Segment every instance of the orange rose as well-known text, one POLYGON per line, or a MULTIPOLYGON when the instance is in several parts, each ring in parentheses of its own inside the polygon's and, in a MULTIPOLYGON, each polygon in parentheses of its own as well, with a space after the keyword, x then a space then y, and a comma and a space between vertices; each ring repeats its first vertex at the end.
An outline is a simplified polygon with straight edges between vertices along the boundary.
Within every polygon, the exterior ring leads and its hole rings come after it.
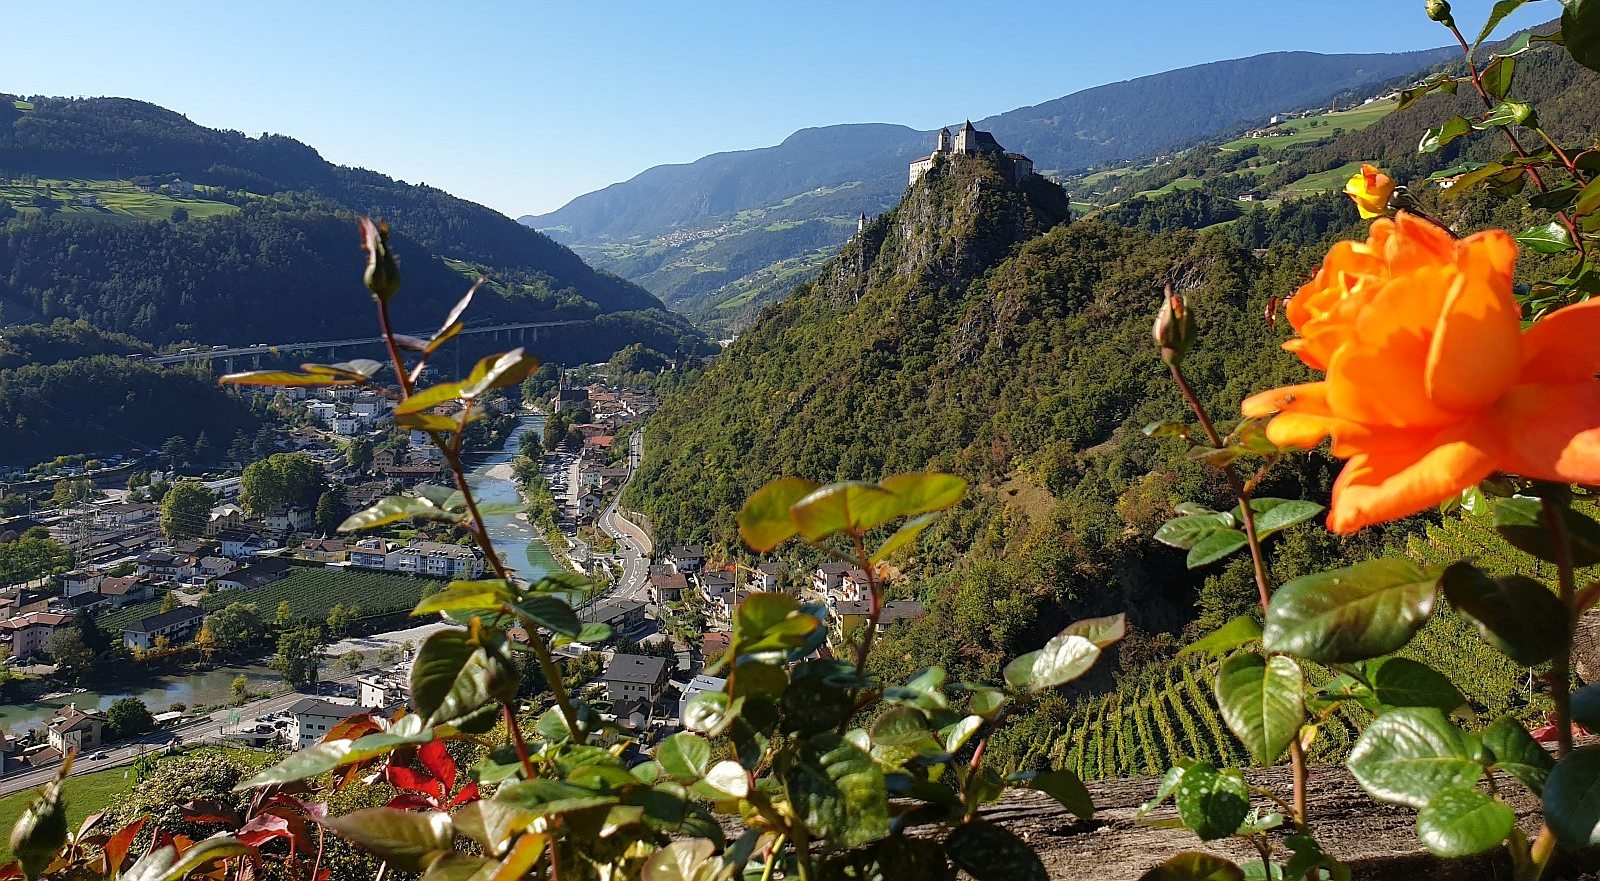
POLYGON ((1363 164, 1360 172, 1348 180, 1344 191, 1353 198, 1363 219, 1371 219, 1387 215, 1389 202, 1396 185, 1394 180, 1370 164, 1363 164))
POLYGON ((1312 281, 1291 298, 1285 312, 1300 337, 1284 345, 1309 366, 1325 372, 1325 380, 1258 393, 1242 404, 1245 416, 1274 416, 1267 437, 1280 446, 1310 449, 1331 436, 1333 455, 1349 460, 1335 483, 1327 526, 1340 534, 1413 514, 1453 496, 1498 470, 1558 482, 1600 484, 1600 299, 1561 309, 1523 332, 1511 288, 1517 245, 1503 230, 1486 231, 1458 241, 1433 224, 1403 212, 1374 223, 1367 242, 1342 242, 1334 247, 1312 281))

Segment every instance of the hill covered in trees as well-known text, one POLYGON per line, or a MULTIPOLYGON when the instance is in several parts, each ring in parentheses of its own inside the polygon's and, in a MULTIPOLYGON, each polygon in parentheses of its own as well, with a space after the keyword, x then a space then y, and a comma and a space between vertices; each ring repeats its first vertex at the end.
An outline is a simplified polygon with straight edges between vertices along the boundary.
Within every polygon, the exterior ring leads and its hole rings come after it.
POLYGON ((571 356, 597 360, 634 341, 668 352, 704 350, 703 341, 647 291, 613 275, 593 270, 570 250, 498 213, 431 187, 400 182, 367 170, 333 165, 293 138, 212 130, 155 105, 119 98, 77 99, 0 97, 0 183, 10 182, 14 202, 0 209, 0 314, 10 322, 84 318, 104 330, 129 333, 151 342, 237 343, 367 335, 371 321, 359 283, 354 215, 388 218, 406 257, 407 291, 399 320, 421 327, 432 325, 480 271, 494 280, 475 306, 472 318, 512 320, 610 315, 570 341, 571 356), (117 210, 108 194, 133 199, 136 185, 200 196, 205 216, 181 203, 169 219, 132 216, 117 210))
MULTIPOLYGON (((650 517, 659 545, 698 540, 734 552, 738 541, 734 516, 746 495, 777 475, 869 480, 900 471, 935 469, 959 473, 974 483, 967 502, 923 537, 923 554, 895 590, 926 603, 928 617, 885 638, 884 675, 898 677, 926 664, 943 664, 954 678, 995 677, 1004 660, 1036 647, 1071 619, 1127 610, 1136 633, 1122 649, 1127 666, 1155 657, 1196 621, 1213 626, 1254 604, 1247 561, 1190 573, 1180 554, 1149 537, 1180 499, 1202 499, 1221 506, 1224 489, 1213 472, 1187 457, 1179 441, 1145 436, 1144 426, 1183 415, 1184 408, 1149 338, 1164 283, 1185 291, 1202 327, 1185 368, 1211 410, 1227 423, 1249 392, 1305 379, 1304 368, 1277 347, 1283 333, 1260 317, 1269 297, 1289 291, 1320 256, 1320 248, 1280 245, 1260 260, 1223 231, 1149 233, 1092 221, 1061 223, 1067 205, 1058 187, 1038 178, 1019 191, 983 159, 963 159, 936 167, 790 298, 772 306, 696 383, 669 396, 647 427, 644 464, 624 500, 650 517)), ((1284 578, 1371 553, 1379 535, 1342 540, 1310 527, 1279 538, 1272 564, 1284 578)), ((1312 455, 1279 467, 1262 493, 1327 500, 1334 463, 1312 455)), ((1071 713, 1052 703, 1028 736, 1054 737, 1071 713)), ((1111 688, 1109 668, 1083 683, 1090 690, 1111 688)))
MULTIPOLYGON (((854 231, 858 214, 876 215, 892 206, 904 191, 908 161, 931 150, 933 134, 895 125, 857 124, 805 129, 771 147, 710 155, 690 164, 654 167, 629 180, 580 197, 552 213, 520 219, 574 247, 595 264, 635 280, 701 320, 723 324, 753 313, 749 307, 772 299, 821 264, 854 231)), ((1154 153, 1287 110, 1323 104, 1335 96, 1370 86, 1445 60, 1444 49, 1410 53, 1351 55, 1281 52, 1206 64, 1096 87, 977 121, 1006 147, 1030 155, 1040 169, 1062 174, 1154 153)))

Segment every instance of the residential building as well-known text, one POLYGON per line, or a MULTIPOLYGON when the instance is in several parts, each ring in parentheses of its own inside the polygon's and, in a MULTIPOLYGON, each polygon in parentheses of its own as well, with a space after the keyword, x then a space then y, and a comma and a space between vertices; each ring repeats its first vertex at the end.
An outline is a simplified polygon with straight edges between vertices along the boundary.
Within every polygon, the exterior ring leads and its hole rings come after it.
POLYGON ((653 705, 661 699, 668 679, 667 659, 659 657, 615 653, 607 664, 602 677, 606 685, 608 698, 614 702, 626 700, 644 700, 653 705))
POLYGON ((204 533, 208 536, 214 537, 225 531, 232 531, 240 529, 246 520, 247 515, 243 508, 236 504, 230 503, 223 503, 211 509, 208 518, 208 523, 204 533))
POLYGON ((137 573, 161 582, 169 582, 177 580, 181 569, 186 565, 187 560, 179 555, 164 550, 154 550, 140 555, 137 559, 137 573))
POLYGON ((865 571, 859 568, 852 567, 840 575, 838 588, 829 594, 829 601, 855 602, 870 598, 871 594, 870 582, 865 571))
POLYGON ((312 538, 302 543, 296 551, 296 556, 306 560, 325 563, 343 562, 348 558, 349 548, 343 540, 323 538, 312 538))
POLYGON ((579 610, 581 621, 605 623, 613 628, 613 638, 632 639, 644 635, 648 629, 649 625, 645 604, 637 601, 614 599, 600 601, 579 610))
POLYGON ((128 647, 147 651, 155 647, 158 639, 164 639, 167 644, 181 642, 199 629, 205 614, 198 606, 180 606, 170 611, 146 617, 122 630, 123 643, 128 647))
POLYGON ((678 718, 682 719, 686 713, 690 701, 699 694, 709 692, 723 692, 726 687, 726 679, 701 674, 697 674, 685 685, 681 685, 682 693, 679 703, 678 718))
POLYGON ((107 599, 112 608, 118 608, 153 599, 155 594, 155 586, 153 582, 137 575, 130 575, 119 577, 107 577, 99 584, 98 593, 107 599))
POLYGON ((281 544, 274 539, 256 534, 240 531, 226 531, 219 534, 222 555, 231 559, 240 560, 254 557, 266 551, 280 548, 281 544))
POLYGON ((705 558, 703 547, 697 544, 688 544, 671 548, 668 557, 668 561, 677 572, 692 573, 700 571, 704 564, 705 558))
POLYGON ((268 528, 281 534, 306 531, 311 527, 314 517, 314 512, 309 508, 291 504, 277 507, 266 516, 266 524, 268 528))
POLYGON ((683 574, 670 571, 669 567, 652 566, 647 581, 652 601, 657 604, 677 603, 682 600, 684 591, 688 588, 687 578, 683 574), (668 569, 668 572, 657 572, 656 569, 668 569))
POLYGON ((287 733, 287 740, 295 749, 305 749, 315 744, 325 736, 329 730, 349 717, 368 711, 365 707, 333 702, 319 698, 307 697, 290 705, 286 711, 291 718, 287 733))
POLYGON ((440 577, 463 578, 476 578, 481 574, 483 565, 482 552, 475 548, 439 542, 416 540, 398 549, 392 557, 392 564, 387 567, 399 571, 440 577))
POLYGON ((51 748, 64 755, 75 750, 80 751, 97 748, 102 745, 105 716, 96 709, 81 710, 73 703, 56 711, 46 722, 47 740, 51 748))
POLYGON ((382 539, 370 538, 359 540, 349 548, 349 561, 351 566, 375 569, 383 569, 392 568, 389 564, 390 557, 394 552, 390 543, 382 539))
POLYGON ((826 596, 838 590, 843 575, 855 567, 841 561, 830 561, 819 564, 812 572, 812 590, 821 595, 826 596))
POLYGON ((34 611, 11 617, 0 623, 0 642, 9 641, 11 658, 15 661, 25 660, 41 652, 50 636, 60 627, 72 620, 71 613, 44 611, 34 611))
MULTIPOLYGON (((834 637, 844 637, 869 620, 871 605, 870 600, 842 602, 833 605, 829 621, 834 637)), ((880 635, 897 624, 916 620, 926 616, 926 611, 922 603, 912 600, 895 600, 884 603, 879 615, 876 631, 880 635)))
POLYGON ((215 578, 212 583, 218 590, 247 590, 261 587, 285 578, 293 564, 287 559, 279 557, 267 557, 215 578))
POLYGON ((400 673, 390 671, 372 674, 358 678, 358 703, 363 707, 386 707, 409 699, 409 682, 406 676, 400 673))
POLYGON ((757 566, 750 583, 751 589, 770 592, 781 590, 788 575, 788 565, 781 561, 767 561, 761 563, 757 566))

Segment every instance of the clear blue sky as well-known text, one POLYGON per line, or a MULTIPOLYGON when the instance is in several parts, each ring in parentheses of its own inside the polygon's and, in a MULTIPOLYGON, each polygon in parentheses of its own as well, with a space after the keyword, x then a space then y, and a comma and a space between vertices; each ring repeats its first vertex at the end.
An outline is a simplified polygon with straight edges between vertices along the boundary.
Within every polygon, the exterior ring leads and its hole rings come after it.
MULTIPOLYGON (((772 145, 799 127, 882 120, 926 129, 964 117, 978 118, 1100 84, 1199 63, 1285 49, 1337 52, 1399 51, 1445 45, 1450 35, 1424 17, 1422 0, 1201 0, 972 2, 860 0, 733 0, 359 2, 307 0, 112 3, 51 0, 10 6, 0 65, 0 91, 26 94, 127 96, 162 104, 208 126, 285 134, 309 143, 330 160, 426 182, 513 215, 551 211, 572 197, 631 176, 652 165, 691 161, 707 153, 772 145)), ((1455 0, 1456 15, 1471 37, 1492 0, 1455 0)), ((1560 14, 1557 3, 1531 3, 1507 25, 1529 25, 1560 14)))

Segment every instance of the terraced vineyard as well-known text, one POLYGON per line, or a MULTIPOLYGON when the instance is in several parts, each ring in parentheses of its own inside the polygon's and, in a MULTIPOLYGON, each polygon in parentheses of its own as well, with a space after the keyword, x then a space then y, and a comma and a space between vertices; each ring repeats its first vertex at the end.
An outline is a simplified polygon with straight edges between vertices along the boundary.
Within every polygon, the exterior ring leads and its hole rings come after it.
POLYGON ((281 602, 288 601, 294 616, 317 621, 324 620, 335 603, 358 608, 360 618, 411 610, 427 590, 437 590, 445 584, 444 580, 386 572, 347 568, 313 567, 293 567, 285 578, 262 587, 246 591, 224 591, 208 595, 201 600, 201 607, 209 611, 221 608, 233 602, 249 602, 257 604, 263 615, 273 616, 281 602))

